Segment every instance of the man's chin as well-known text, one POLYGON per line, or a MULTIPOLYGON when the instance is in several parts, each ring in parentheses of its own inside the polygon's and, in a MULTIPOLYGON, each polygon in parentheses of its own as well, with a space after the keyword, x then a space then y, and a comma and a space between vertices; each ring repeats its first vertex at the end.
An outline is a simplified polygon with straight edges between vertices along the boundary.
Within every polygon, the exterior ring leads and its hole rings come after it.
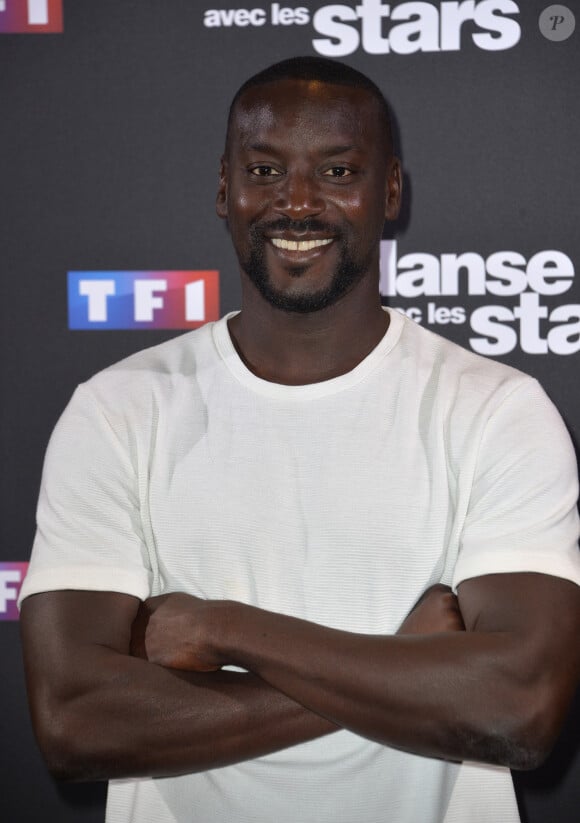
POLYGON ((289 291, 281 291, 274 289, 268 284, 256 284, 263 298, 273 307, 289 313, 303 314, 316 312, 326 308, 337 302, 350 288, 336 288, 336 284, 324 290, 295 292, 289 291))
POLYGON ((316 289, 316 285, 320 285, 320 278, 324 280, 329 277, 329 272, 319 272, 311 265, 301 263, 285 268, 282 276, 279 272, 270 272, 262 260, 248 261, 249 265, 243 267, 245 272, 264 299, 272 306, 285 312, 303 314, 320 311, 334 304, 351 290, 360 279, 365 268, 346 264, 339 266, 321 288, 316 289), (281 276, 282 286, 276 282, 276 276, 281 276))
POLYGON ((300 278, 307 273, 309 267, 306 265, 298 265, 289 267, 287 271, 292 278, 300 278))

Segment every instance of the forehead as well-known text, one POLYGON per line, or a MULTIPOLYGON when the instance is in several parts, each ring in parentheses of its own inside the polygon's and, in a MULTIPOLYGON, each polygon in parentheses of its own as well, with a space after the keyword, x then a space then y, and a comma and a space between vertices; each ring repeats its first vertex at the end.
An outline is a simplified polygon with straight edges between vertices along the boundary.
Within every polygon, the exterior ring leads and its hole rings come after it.
POLYGON ((309 142, 329 141, 336 143, 352 144, 362 148, 368 145, 383 144, 382 121, 379 102, 364 88, 330 84, 317 81, 296 80, 288 79, 250 88, 239 99, 234 110, 230 127, 229 142, 240 148, 267 141, 276 135, 277 141, 288 144, 297 139, 309 142))

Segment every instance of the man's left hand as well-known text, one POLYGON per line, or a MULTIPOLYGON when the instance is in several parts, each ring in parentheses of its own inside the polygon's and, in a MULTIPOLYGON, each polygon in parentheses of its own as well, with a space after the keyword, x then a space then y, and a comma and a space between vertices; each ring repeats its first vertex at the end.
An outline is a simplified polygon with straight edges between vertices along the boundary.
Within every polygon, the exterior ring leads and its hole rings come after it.
POLYGON ((149 598, 140 605, 137 616, 132 626, 131 647, 132 655, 169 668, 200 672, 208 672, 217 671, 226 661, 219 659, 215 651, 206 639, 212 635, 207 626, 210 615, 220 601, 208 601, 183 593, 171 593, 149 598))

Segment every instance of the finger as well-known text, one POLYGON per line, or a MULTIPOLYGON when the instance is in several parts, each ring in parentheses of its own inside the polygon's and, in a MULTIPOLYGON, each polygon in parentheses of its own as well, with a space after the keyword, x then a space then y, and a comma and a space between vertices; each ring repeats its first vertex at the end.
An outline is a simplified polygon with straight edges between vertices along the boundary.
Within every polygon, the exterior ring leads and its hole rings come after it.
POLYGON ((149 620, 149 614, 144 604, 141 604, 131 628, 130 649, 130 655, 147 659, 145 640, 145 634, 149 620))

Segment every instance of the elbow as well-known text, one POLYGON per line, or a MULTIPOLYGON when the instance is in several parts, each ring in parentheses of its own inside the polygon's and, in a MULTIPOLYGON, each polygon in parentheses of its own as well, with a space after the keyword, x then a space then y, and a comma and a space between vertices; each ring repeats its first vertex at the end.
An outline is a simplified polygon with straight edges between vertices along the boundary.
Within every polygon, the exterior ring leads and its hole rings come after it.
POLYGON ((528 680, 525 688, 521 689, 517 704, 516 721, 514 725, 513 736, 515 743, 512 762, 506 765, 515 770, 533 770, 543 765, 551 753, 564 726, 576 688, 577 678, 566 676, 566 672, 556 671, 545 665, 541 674, 536 671, 536 677, 528 680))
POLYGON ((499 722, 497 730, 488 737, 487 761, 519 771, 533 770, 541 766, 550 755, 561 729, 564 713, 559 710, 553 696, 536 691, 522 695, 517 707, 513 707, 511 712, 499 722))
POLYGON ((543 741, 530 739, 522 740, 512 739, 499 740, 497 748, 500 754, 497 760, 498 764, 508 767, 512 770, 519 771, 526 771, 533 770, 541 766, 545 761, 551 750, 551 746, 546 746, 543 741))
POLYGON ((57 780, 71 782, 83 779, 82 758, 77 757, 76 747, 66 732, 65 722, 52 718, 50 723, 44 724, 42 729, 37 729, 36 734, 37 742, 48 770, 52 777, 57 780))
POLYGON ((553 664, 541 653, 518 660, 517 666, 508 670, 509 676, 497 677, 496 684, 503 682, 503 687, 495 692, 495 711, 492 703, 488 703, 491 730, 490 748, 495 750, 495 756, 487 761, 508 767, 513 770, 533 770, 543 765, 551 753, 562 730, 577 685, 577 677, 572 669, 553 664))
POLYGON ((505 763, 513 770, 533 770, 544 764, 553 749, 561 728, 562 720, 551 704, 547 701, 542 701, 535 708, 524 714, 513 735, 513 745, 509 762, 505 763))
POLYGON ((533 770, 542 765, 551 750, 550 746, 536 734, 524 734, 520 728, 515 728, 511 718, 509 723, 500 723, 495 730, 488 729, 477 732, 471 730, 460 735, 458 742, 459 758, 463 759, 505 767, 515 770, 533 770))
POLYGON ((469 722, 456 727, 456 742, 460 759, 472 760, 507 767, 513 770, 532 770, 541 766, 551 753, 563 725, 569 701, 557 690, 544 681, 540 683, 536 682, 516 683, 512 681, 509 688, 487 694, 487 699, 482 700, 469 722))
POLYGON ((78 782, 103 779, 91 755, 91 734, 88 728, 82 728, 72 708, 61 708, 43 711, 41 716, 33 717, 33 725, 38 745, 49 772, 55 780, 70 782, 78 782))

